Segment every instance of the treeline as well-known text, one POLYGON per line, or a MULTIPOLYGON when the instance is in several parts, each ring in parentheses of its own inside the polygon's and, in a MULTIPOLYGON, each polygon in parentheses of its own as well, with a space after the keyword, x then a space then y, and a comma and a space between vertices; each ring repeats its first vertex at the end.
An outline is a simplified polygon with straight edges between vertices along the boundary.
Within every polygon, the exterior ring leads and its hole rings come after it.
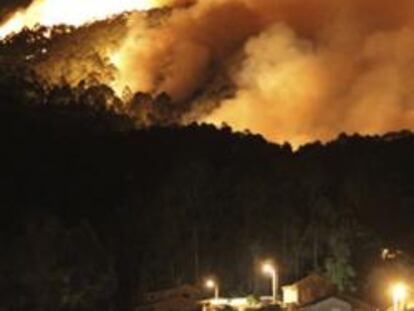
POLYGON ((98 81, 83 80, 74 86, 64 82, 57 84, 51 84, 39 77, 35 72, 24 66, 0 67, 0 109, 15 113, 20 110, 19 117, 30 118, 32 112, 35 113, 35 118, 43 118, 43 122, 36 122, 44 127, 46 123, 54 123, 60 131, 64 129, 61 123, 67 123, 69 132, 85 130, 89 131, 94 129, 99 131, 104 128, 115 131, 155 125, 169 125, 179 123, 180 113, 166 93, 155 95, 139 92, 134 94, 126 90, 124 96, 118 96, 111 87, 98 81), (78 124, 74 126, 76 119, 78 124))
MULTIPOLYGON (((144 292, 187 282, 199 282, 204 276, 214 274, 221 280, 223 294, 264 293, 268 282, 255 269, 262 259, 270 257, 277 261, 283 282, 294 280, 313 270, 329 276, 343 291, 356 289, 375 298, 377 292, 383 293, 383 264, 380 257, 382 248, 401 249, 410 254, 413 243, 412 208, 414 201, 414 137, 409 131, 375 137, 341 136, 327 146, 319 143, 309 144, 294 153, 288 144, 281 146, 266 142, 262 137, 246 133, 234 133, 228 126, 220 129, 205 125, 154 127, 135 131, 134 119, 119 114, 117 97, 104 85, 46 88, 28 73, 9 76, 5 71, 0 80, 1 153, 0 204, 2 211, 2 223, 0 267, 0 310, 132 310, 144 292)), ((137 94, 137 100, 168 110, 168 98, 137 94)))
POLYGON ((113 79, 115 69, 111 63, 109 57, 119 47, 127 32, 127 13, 104 21, 100 21, 77 28, 72 26, 62 25, 53 27, 37 26, 33 29, 23 29, 20 33, 10 35, 0 42, 0 67, 23 66, 33 71, 44 80, 51 84, 58 84, 64 82, 74 87, 83 80, 96 81, 109 84, 113 79))
MULTIPOLYGON (((154 90, 152 94, 135 94, 127 88, 115 95, 115 91, 111 88, 116 82, 118 71, 112 59, 120 49, 128 33, 128 18, 133 14, 135 19, 142 18, 142 23, 151 28, 163 24, 172 12, 172 8, 162 8, 143 12, 124 13, 102 21, 98 21, 78 27, 63 25, 48 27, 38 25, 31 29, 26 28, 16 34, 11 34, 0 42, 0 80, 21 80, 32 81, 38 88, 42 88, 42 92, 49 94, 52 90, 55 95, 63 96, 63 102, 67 101, 68 92, 78 92, 86 88, 99 89, 99 93, 106 93, 105 97, 117 98, 110 99, 107 107, 116 109, 116 113, 127 115, 140 127, 159 124, 168 125, 179 123, 190 123, 211 111, 219 105, 221 99, 234 95, 234 87, 226 75, 220 72, 208 77, 209 82, 206 88, 198 90, 192 99, 185 102, 173 103, 169 97, 154 90), (115 108, 112 101, 116 101, 115 108)), ((31 97, 31 101, 44 102, 37 91, 35 100, 31 97)))

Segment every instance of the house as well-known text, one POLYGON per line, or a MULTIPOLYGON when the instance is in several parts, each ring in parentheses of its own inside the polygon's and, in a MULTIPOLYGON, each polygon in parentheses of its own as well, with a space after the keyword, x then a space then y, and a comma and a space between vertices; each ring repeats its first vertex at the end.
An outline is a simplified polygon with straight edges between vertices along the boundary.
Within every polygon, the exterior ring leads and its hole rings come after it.
POLYGON ((291 304, 299 306, 304 305, 335 294, 337 290, 335 285, 325 278, 316 273, 312 273, 304 278, 292 284, 282 287, 283 298, 283 302, 286 306, 291 304))
POLYGON ((377 310, 377 308, 362 301, 358 299, 349 296, 343 295, 334 295, 327 297, 300 307, 300 310, 305 311, 373 311, 377 310))
POLYGON ((352 305, 348 302, 342 299, 335 296, 330 296, 332 297, 329 297, 301 307, 300 310, 305 311, 353 311, 352 305))
POLYGON ((164 290, 146 293, 143 298, 141 303, 136 309, 136 311, 192 311, 198 309, 198 301, 201 296, 200 290, 196 287, 189 285, 183 285, 181 286, 164 290))
POLYGON ((242 311, 249 307, 249 304, 247 298, 220 298, 216 299, 215 298, 211 299, 207 299, 200 301, 201 306, 203 311, 207 311, 225 309, 240 310, 242 311))
POLYGON ((312 273, 306 277, 292 284, 282 287, 283 297, 283 305, 290 310, 317 311, 375 311, 376 308, 356 298, 338 293, 336 286, 332 282, 316 273, 312 273))

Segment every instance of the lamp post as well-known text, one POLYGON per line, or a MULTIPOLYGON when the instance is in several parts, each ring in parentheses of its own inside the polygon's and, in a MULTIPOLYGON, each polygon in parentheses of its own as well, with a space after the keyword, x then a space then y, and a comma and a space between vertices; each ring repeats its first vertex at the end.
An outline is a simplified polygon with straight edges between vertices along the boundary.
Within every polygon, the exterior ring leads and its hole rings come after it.
POLYGON ((210 289, 214 289, 214 298, 216 301, 219 297, 219 288, 218 284, 214 280, 210 279, 206 281, 206 287, 210 289))
POLYGON ((275 304, 277 300, 278 280, 277 270, 272 264, 268 263, 264 263, 262 267, 262 269, 263 273, 264 273, 271 276, 272 280, 272 295, 273 301, 275 304))
POLYGON ((408 290, 407 286, 403 283, 397 283, 392 287, 393 307, 393 311, 400 311, 404 310, 406 298, 407 298, 408 290))

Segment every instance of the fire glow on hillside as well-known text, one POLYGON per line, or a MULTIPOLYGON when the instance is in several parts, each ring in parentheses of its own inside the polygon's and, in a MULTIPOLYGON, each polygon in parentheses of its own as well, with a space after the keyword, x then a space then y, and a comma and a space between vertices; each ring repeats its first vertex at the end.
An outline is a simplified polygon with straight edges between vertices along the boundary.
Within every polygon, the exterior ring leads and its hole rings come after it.
POLYGON ((53 26, 63 24, 74 26, 80 26, 86 23, 107 18, 114 15, 128 11, 141 10, 147 10, 161 6, 166 3, 161 0, 73 0, 69 1, 65 0, 36 0, 28 9, 19 11, 12 15, 0 28, 0 38, 3 38, 11 33, 21 31, 24 27, 31 28, 38 24, 45 26, 53 26))
POLYGON ((120 94, 127 85, 132 91, 154 94, 169 93, 182 115, 182 122, 203 121, 219 125, 224 122, 238 130, 248 129, 273 141, 288 141, 296 145, 316 139, 328 140, 342 132, 374 134, 414 127, 414 80, 411 74, 414 70, 414 3, 410 0, 401 0, 397 6, 386 0, 348 0, 344 1, 320 0, 208 0, 191 1, 131 0, 119 1, 76 0, 76 4, 63 0, 37 0, 24 11, 16 12, 0 29, 0 35, 4 36, 25 26, 32 27, 38 23, 46 25, 67 24, 78 26, 90 21, 133 10, 146 10, 166 5, 189 4, 172 10, 159 23, 144 23, 141 14, 132 14, 129 18, 127 35, 109 57, 118 69, 112 85, 120 94), (224 80, 232 89, 232 96, 210 95, 209 90, 222 88, 217 83, 224 80))

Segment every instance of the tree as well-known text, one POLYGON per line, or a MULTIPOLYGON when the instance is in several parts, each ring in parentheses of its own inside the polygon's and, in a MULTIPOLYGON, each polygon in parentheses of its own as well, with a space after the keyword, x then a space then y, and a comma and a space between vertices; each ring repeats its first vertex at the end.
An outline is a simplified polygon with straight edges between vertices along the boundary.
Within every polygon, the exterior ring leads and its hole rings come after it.
POLYGON ((347 227, 339 226, 335 233, 333 230, 329 239, 330 251, 329 257, 325 261, 325 268, 327 277, 334 283, 341 292, 348 290, 355 290, 353 281, 356 276, 355 270, 351 263, 351 249, 349 243, 349 232, 347 227))

